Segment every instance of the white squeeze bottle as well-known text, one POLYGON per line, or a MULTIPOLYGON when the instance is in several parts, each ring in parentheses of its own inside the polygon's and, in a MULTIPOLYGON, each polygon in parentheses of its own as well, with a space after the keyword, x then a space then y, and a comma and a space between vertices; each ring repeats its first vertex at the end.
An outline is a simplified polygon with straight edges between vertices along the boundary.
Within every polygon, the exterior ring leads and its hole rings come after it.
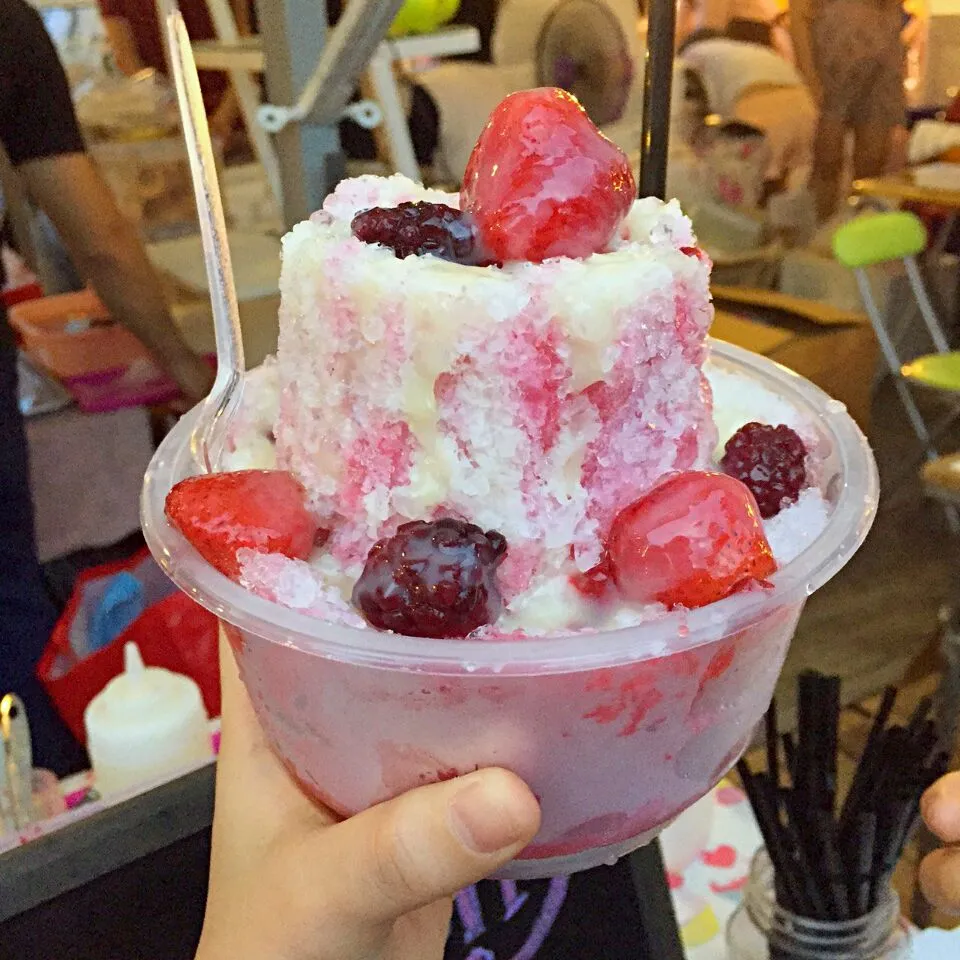
POLYGON ((86 708, 84 716, 88 747, 98 791, 104 795, 118 793, 144 782, 157 780, 211 760, 212 751, 208 720, 198 685, 191 679, 162 668, 144 666, 138 646, 130 641, 124 648, 125 672, 111 680, 86 708))

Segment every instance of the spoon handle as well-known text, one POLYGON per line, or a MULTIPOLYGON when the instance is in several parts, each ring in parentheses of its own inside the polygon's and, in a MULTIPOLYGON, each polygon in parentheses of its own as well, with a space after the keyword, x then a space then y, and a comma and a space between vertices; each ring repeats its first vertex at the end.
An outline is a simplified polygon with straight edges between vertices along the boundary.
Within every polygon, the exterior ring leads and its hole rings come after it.
POLYGON ((218 457, 212 442, 219 422, 227 414, 240 385, 245 367, 240 322, 226 226, 213 149, 194 57, 182 16, 175 0, 160 0, 164 18, 184 135, 186 142, 197 209, 214 321, 218 362, 216 379, 198 424, 199 436, 195 437, 195 452, 208 472, 215 468, 218 457))

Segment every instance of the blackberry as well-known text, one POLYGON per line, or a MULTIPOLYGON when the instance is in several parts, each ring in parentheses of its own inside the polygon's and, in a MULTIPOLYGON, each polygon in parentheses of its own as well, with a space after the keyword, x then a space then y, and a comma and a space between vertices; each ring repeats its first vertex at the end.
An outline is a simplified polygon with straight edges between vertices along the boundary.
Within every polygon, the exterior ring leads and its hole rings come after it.
POLYGON ((741 427, 727 443, 720 465, 724 473, 743 482, 753 493, 764 519, 777 515, 785 506, 796 502, 806 482, 806 449, 802 440, 790 427, 783 425, 774 426, 752 422, 741 427))
POLYGON ((376 207, 359 213, 354 217, 351 226, 354 236, 367 243, 384 245, 392 249, 399 260, 411 255, 422 256, 429 254, 450 261, 468 264, 474 262, 475 237, 471 225, 460 210, 441 204, 422 202, 406 202, 391 208, 376 207))
POLYGON ((394 536, 380 540, 371 548, 362 574, 353 589, 353 603, 372 626, 410 636, 442 638, 464 637, 480 626, 493 622, 499 615, 502 603, 495 573, 506 552, 506 539, 496 531, 484 532, 474 524, 452 518, 443 518, 432 521, 415 521, 401 525, 394 536))

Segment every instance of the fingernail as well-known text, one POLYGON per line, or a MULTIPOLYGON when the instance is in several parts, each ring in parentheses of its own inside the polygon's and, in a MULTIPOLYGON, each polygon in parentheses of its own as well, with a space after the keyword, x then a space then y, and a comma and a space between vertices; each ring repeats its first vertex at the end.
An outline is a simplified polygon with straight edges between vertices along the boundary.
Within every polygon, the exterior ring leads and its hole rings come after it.
POLYGON ((477 853, 489 855, 516 844, 521 838, 521 830, 513 813, 497 790, 491 790, 484 782, 473 782, 455 795, 450 806, 451 826, 463 845, 477 853))

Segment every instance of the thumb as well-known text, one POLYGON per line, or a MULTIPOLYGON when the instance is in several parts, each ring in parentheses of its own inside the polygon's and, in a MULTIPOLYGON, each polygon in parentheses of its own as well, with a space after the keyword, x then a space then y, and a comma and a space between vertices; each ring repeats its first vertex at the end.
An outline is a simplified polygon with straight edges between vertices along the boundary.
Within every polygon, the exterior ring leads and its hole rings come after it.
POLYGON ((349 923, 378 926, 450 895, 492 873, 519 853, 540 827, 539 805, 527 786, 514 774, 492 767, 449 781, 423 787, 372 808, 323 832, 316 839, 315 862, 341 865, 331 897, 336 903, 331 915, 349 923))

